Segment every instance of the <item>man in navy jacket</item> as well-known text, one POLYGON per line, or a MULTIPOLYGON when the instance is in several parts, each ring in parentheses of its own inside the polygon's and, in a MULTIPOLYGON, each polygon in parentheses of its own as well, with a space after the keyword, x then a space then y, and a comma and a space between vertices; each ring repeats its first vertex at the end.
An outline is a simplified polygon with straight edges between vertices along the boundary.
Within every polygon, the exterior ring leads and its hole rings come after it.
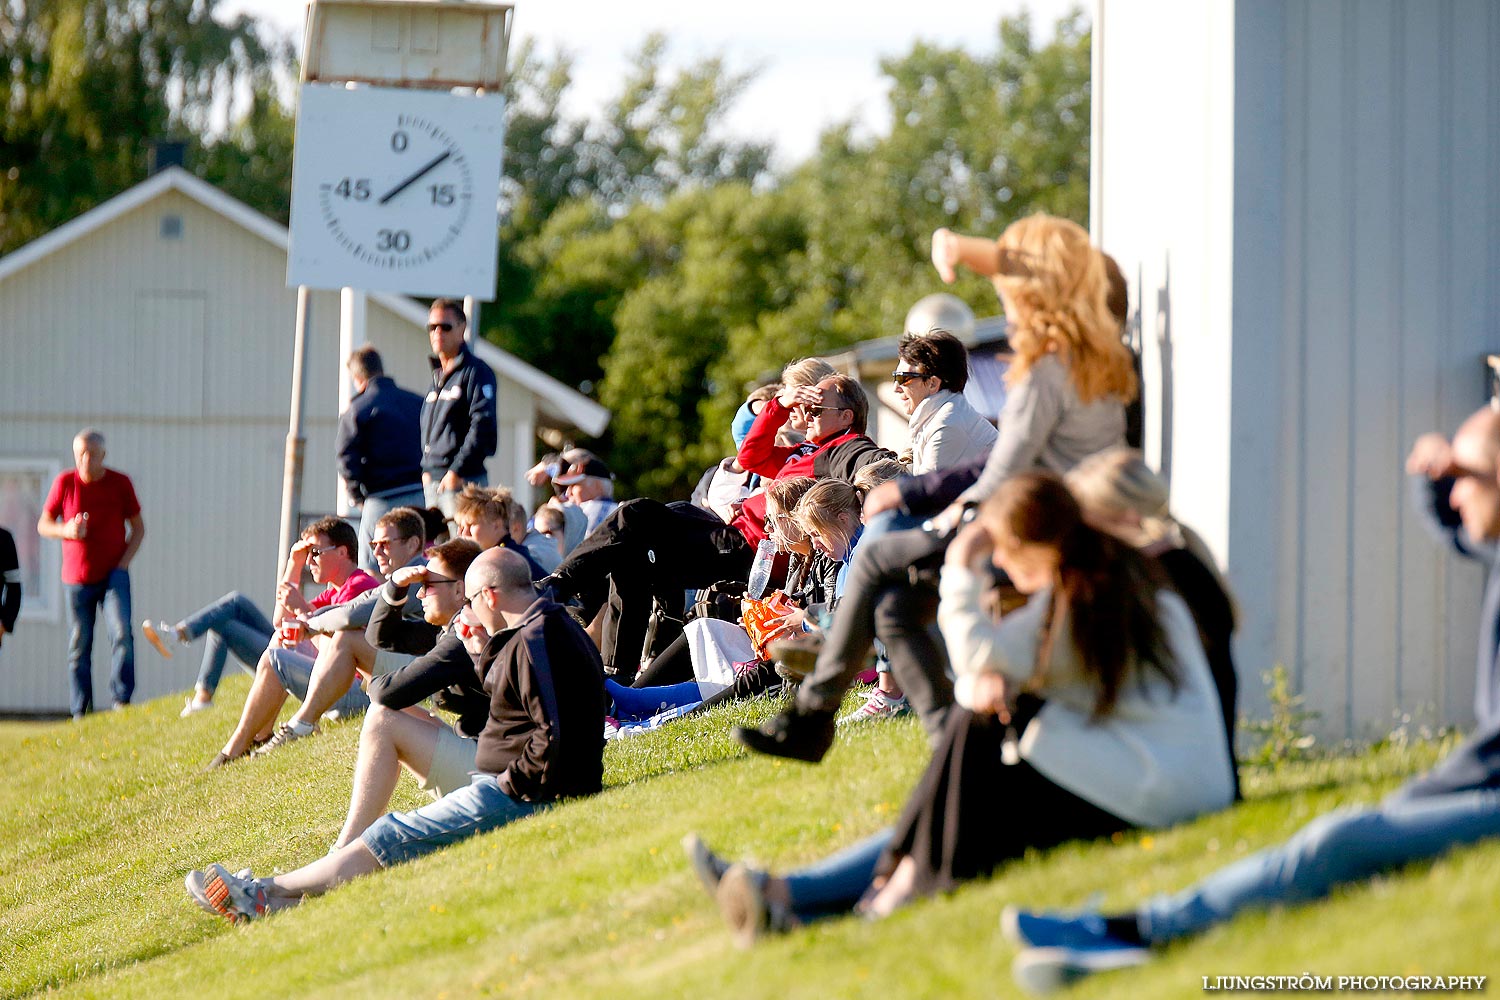
POLYGON ((338 469, 354 502, 363 504, 359 530, 359 566, 373 573, 377 568, 369 545, 377 521, 392 509, 404 506, 421 507, 425 505, 422 478, 422 444, 419 424, 423 397, 401 388, 384 373, 382 358, 374 348, 366 345, 354 351, 346 362, 356 393, 340 417, 336 443, 338 469))
POLYGON ((438 506, 451 520, 457 496, 466 482, 488 486, 485 462, 497 448, 496 381, 492 370, 471 352, 464 338, 467 320, 460 302, 439 298, 432 303, 427 329, 434 354, 428 359, 433 369, 433 382, 421 408, 422 480, 428 506, 438 506))

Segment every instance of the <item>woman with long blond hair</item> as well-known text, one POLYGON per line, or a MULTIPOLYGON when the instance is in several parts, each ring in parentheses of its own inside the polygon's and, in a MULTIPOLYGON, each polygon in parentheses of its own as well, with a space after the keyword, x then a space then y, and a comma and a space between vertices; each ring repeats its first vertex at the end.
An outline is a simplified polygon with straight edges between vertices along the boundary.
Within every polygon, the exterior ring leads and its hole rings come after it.
POLYGON ((911 705, 933 739, 941 732, 953 694, 946 652, 931 630, 937 607, 937 577, 944 551, 964 508, 985 500, 1011 475, 1041 468, 1061 475, 1091 454, 1125 444, 1125 405, 1138 392, 1131 355, 1119 336, 1126 311, 1123 283, 1112 285, 1104 255, 1089 243, 1087 231, 1068 220, 1038 213, 1011 224, 996 242, 959 237, 943 229, 934 234, 934 259, 946 280, 960 262, 992 278, 1004 307, 1014 354, 997 440, 981 472, 973 466, 914 477, 872 491, 863 512, 871 533, 850 573, 848 594, 820 649, 801 651, 815 662, 793 705, 758 729, 738 728, 734 736, 755 751, 812 761, 819 761, 833 743, 834 714, 878 635, 887 648, 895 681, 907 696, 893 710, 911 705), (935 513, 928 530, 891 530, 914 527, 935 513), (873 520, 889 510, 905 520, 873 520))

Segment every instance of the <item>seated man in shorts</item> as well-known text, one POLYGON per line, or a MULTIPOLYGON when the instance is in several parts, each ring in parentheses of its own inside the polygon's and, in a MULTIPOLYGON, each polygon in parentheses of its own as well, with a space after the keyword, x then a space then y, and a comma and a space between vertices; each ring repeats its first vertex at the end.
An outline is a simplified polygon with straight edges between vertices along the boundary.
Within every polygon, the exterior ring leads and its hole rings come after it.
MULTIPOLYGON (((273 621, 300 620, 320 610, 349 601, 380 583, 357 566, 358 538, 352 526, 336 517, 325 517, 307 527, 289 553, 273 614, 273 621), (325 585, 325 590, 310 601, 300 593, 301 572, 309 566, 314 581, 325 585)), ((289 683, 295 686, 295 677, 301 677, 304 686, 311 673, 312 663, 327 639, 321 636, 288 638, 282 629, 260 657, 253 682, 238 723, 228 742, 206 767, 208 771, 248 754, 253 744, 269 740, 277 716, 287 696, 289 683)))
MULTIPOLYGON (((311 664, 294 655, 278 656, 273 664, 285 689, 302 702, 296 712, 254 753, 265 755, 292 741, 319 733, 318 722, 325 714, 347 717, 364 711, 370 703, 358 680, 386 674, 409 662, 410 654, 379 650, 366 639, 365 631, 378 602, 378 586, 351 600, 305 617, 307 632, 323 639, 311 664)), ((398 508, 377 519, 370 543, 382 581, 403 568, 424 566, 425 525, 422 517, 414 508, 398 508)))
POLYGON ((379 599, 366 633, 368 640, 382 650, 419 654, 406 665, 372 680, 367 688, 371 703, 361 730, 360 747, 347 819, 334 847, 349 844, 386 811, 403 766, 416 778, 421 788, 438 798, 468 784, 475 767, 478 736, 488 719, 489 701, 476 670, 476 656, 467 648, 456 619, 464 603, 463 579, 481 549, 470 539, 454 539, 432 549, 424 566, 402 568, 378 591, 379 599), (450 726, 417 704, 430 697, 436 707, 457 714, 456 726, 450 726), (410 604, 413 589, 424 617, 416 621, 402 613, 410 604))
MULTIPOLYGON (((469 627, 481 626, 488 637, 478 651, 478 671, 489 700, 488 719, 480 735, 472 783, 412 812, 385 814, 353 841, 293 872, 268 878, 232 874, 222 863, 186 874, 187 892, 205 909, 235 922, 248 921, 322 893, 350 879, 423 856, 451 844, 519 820, 563 798, 592 794, 602 787, 605 703, 602 664, 589 638, 558 603, 536 596, 526 562, 515 553, 497 547, 478 556, 465 575, 465 609, 460 620, 469 627)), ((478 631, 469 640, 478 645, 478 631)))

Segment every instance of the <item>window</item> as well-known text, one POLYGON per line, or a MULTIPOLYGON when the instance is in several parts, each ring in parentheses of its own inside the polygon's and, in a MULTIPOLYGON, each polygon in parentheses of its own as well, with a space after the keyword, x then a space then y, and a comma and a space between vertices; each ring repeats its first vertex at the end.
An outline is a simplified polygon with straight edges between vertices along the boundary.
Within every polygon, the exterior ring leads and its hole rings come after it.
POLYGON ((62 467, 54 460, 0 458, 0 526, 8 530, 15 540, 22 576, 21 620, 40 620, 55 623, 61 620, 60 574, 61 542, 41 538, 35 530, 46 495, 62 467))

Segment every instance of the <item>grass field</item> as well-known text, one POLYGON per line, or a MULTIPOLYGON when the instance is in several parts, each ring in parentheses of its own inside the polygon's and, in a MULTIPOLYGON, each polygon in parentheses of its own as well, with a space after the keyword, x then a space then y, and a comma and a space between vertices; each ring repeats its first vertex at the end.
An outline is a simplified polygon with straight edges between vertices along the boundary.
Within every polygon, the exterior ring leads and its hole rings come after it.
MULTIPOLYGON (((1185 885, 1201 874, 1288 835, 1316 814, 1343 803, 1370 801, 1438 758, 1442 745, 1395 746, 1245 775, 1245 804, 1175 829, 1033 855, 950 897, 923 902, 878 925, 851 918, 824 922, 745 952, 733 949, 715 908, 685 868, 678 841, 691 829, 731 856, 748 855, 780 867, 817 858, 889 822, 925 760, 925 741, 912 720, 852 729, 819 768, 746 756, 726 736, 729 723, 770 714, 768 701, 733 707, 609 747, 604 794, 559 807, 410 865, 372 875, 273 918, 238 928, 204 914, 184 895, 182 875, 215 860, 264 872, 295 867, 327 851, 343 819, 357 740, 357 722, 335 725, 266 759, 198 773, 222 740, 247 686, 243 676, 224 683, 217 710, 179 721, 174 698, 70 723, 0 724, 0 995, 23 996, 48 990, 87 996, 643 997, 983 997, 1015 995, 1008 971, 1013 950, 997 933, 997 914, 1006 902, 1072 907, 1097 894, 1110 906, 1185 885)), ((1149 968, 1085 983, 1070 997, 1201 996, 1203 976, 1314 973, 1325 975, 1500 975, 1500 843, 1492 843, 1346 891, 1319 905, 1247 916, 1167 952, 1149 968)), ((395 805, 406 809, 426 799, 405 779, 395 805)))

